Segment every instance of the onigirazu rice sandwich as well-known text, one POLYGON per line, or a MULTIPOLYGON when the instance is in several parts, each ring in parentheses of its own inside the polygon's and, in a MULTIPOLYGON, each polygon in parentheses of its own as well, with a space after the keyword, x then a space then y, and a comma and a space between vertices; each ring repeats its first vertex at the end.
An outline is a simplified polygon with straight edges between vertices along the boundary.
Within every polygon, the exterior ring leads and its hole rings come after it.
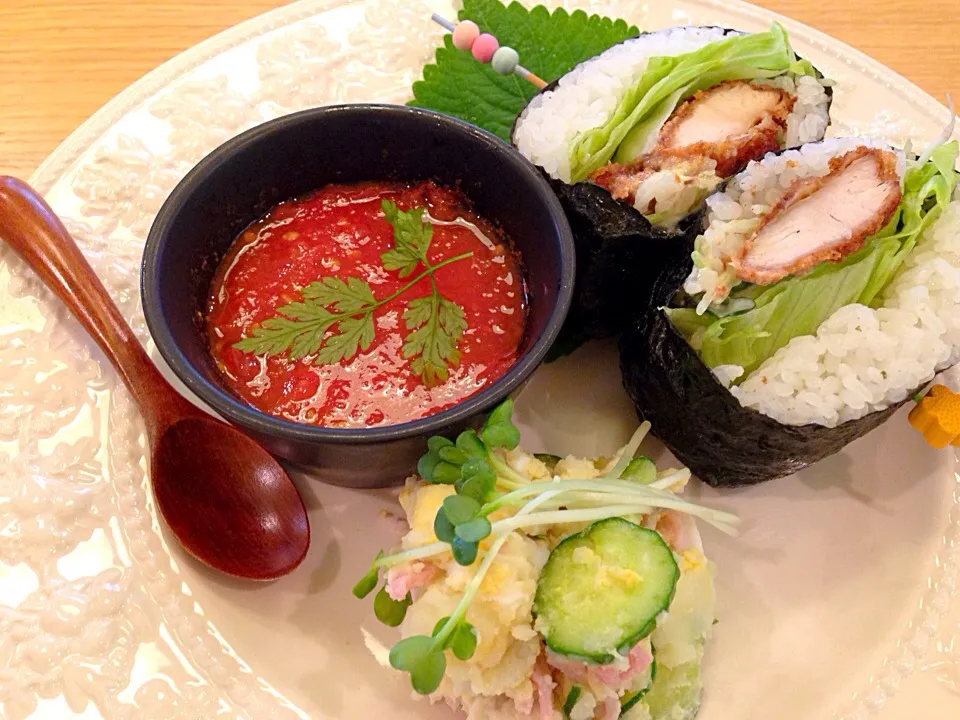
POLYGON ((395 554, 379 557, 354 592, 361 598, 383 583, 374 600, 376 614, 386 625, 399 626, 402 637, 383 661, 409 674, 414 690, 436 702, 444 702, 473 720, 543 720, 688 719, 697 715, 702 691, 701 663, 715 618, 714 569, 703 553, 694 518, 699 517, 732 534, 736 518, 689 502, 678 496, 689 478, 688 470, 657 471, 651 459, 633 456, 649 426, 644 425, 615 458, 592 460, 531 455, 518 449, 519 434, 510 421, 510 401, 496 410, 480 432, 466 431, 453 442, 436 437, 400 497, 409 528, 395 554))
POLYGON ((716 485, 744 484, 786 475, 828 455, 881 423, 940 371, 956 362, 960 353, 960 202, 956 199, 958 142, 949 141, 952 127, 920 157, 868 138, 834 138, 769 155, 751 164, 707 200, 708 211, 691 258, 664 273, 642 319, 622 338, 621 361, 626 385, 641 415, 654 423, 655 432, 699 478, 716 485))
POLYGON ((768 31, 751 33, 716 27, 681 26, 648 32, 627 40, 586 61, 537 94, 518 117, 512 135, 513 145, 547 175, 569 218, 577 246, 576 297, 557 346, 567 351, 586 339, 618 335, 631 319, 637 297, 643 297, 662 267, 686 249, 705 198, 726 179, 766 152, 821 139, 829 123, 831 85, 809 62, 796 56, 784 28, 775 22, 768 31))
POLYGON ((519 117, 512 137, 518 149, 551 177, 566 184, 590 181, 631 205, 654 225, 670 227, 693 210, 721 181, 770 151, 821 139, 827 127, 830 98, 829 86, 811 64, 796 57, 783 26, 775 23, 768 32, 748 33, 716 27, 682 26, 650 32, 628 40, 579 65, 552 87, 536 96, 519 117))

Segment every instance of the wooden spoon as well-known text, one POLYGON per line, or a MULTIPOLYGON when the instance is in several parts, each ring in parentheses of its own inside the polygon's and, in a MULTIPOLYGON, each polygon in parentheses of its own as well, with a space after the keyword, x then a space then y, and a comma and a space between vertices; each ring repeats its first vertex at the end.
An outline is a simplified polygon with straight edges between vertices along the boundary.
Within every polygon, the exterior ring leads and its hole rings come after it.
POLYGON ((151 454, 150 473, 159 511, 186 551, 211 567, 234 576, 253 579, 273 579, 294 570, 306 554, 310 535, 306 509, 292 481, 274 458, 245 434, 201 411, 177 393, 154 366, 60 220, 42 198, 26 184, 14 178, 0 176, 0 235, 31 267, 70 310, 105 353, 129 389, 145 421, 151 454))

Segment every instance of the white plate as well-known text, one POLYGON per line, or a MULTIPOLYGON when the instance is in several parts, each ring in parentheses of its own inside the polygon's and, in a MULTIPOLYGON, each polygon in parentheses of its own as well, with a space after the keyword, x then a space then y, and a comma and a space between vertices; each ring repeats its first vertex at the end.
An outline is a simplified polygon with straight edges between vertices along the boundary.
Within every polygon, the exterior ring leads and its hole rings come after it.
MULTIPOLYGON (((365 648, 360 628, 378 630, 367 602, 354 601, 348 590, 379 547, 395 538, 377 510, 394 506, 389 493, 359 493, 298 479, 311 511, 314 540, 309 556, 296 574, 266 586, 235 582, 205 571, 169 542, 156 518, 145 478, 141 426, 127 394, 89 341, 18 261, 5 252, 0 267, 0 484, 0 715, 9 720, 70 717, 147 720, 185 718, 452 718, 452 712, 411 701, 405 678, 379 668, 365 648)), ((900 415, 841 453, 798 475, 747 490, 702 495, 742 516, 748 529, 737 541, 706 532, 708 551, 719 564, 720 623, 709 654, 703 720, 793 720, 835 717, 946 720, 960 714, 960 604, 952 599, 960 558, 960 511, 953 453, 931 451, 900 415)), ((430 9, 452 14, 451 7, 379 1, 313 0, 275 11, 202 44, 151 74, 109 104, 66 141, 31 178, 67 221, 142 341, 149 342, 139 305, 137 270, 144 235, 163 198, 192 164, 219 142, 266 118, 316 104, 356 101, 404 101, 441 34, 426 18, 430 9)), ((625 440, 636 420, 621 390, 611 346, 584 348, 571 362, 591 370, 588 383, 567 361, 540 370, 519 405, 526 444, 579 454, 609 453, 625 440)), ((853 50, 801 25, 786 21, 796 48, 837 81, 833 132, 877 133, 895 142, 929 140, 939 132, 948 111, 904 80, 853 50)), ((716 0, 675 0, 663 3, 579 0, 568 3, 652 28, 681 23, 716 23, 752 30, 767 26, 773 15, 746 5, 716 0)))

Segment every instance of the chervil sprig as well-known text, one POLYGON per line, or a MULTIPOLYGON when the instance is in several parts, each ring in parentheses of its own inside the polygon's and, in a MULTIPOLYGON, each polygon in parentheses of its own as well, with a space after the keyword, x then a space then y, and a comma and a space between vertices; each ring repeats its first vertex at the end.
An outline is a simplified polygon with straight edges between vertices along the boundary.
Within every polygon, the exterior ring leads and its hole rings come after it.
MULTIPOLYGON (((613 517, 644 515, 662 508, 698 517, 728 534, 735 534, 738 521, 734 515, 688 502, 668 490, 689 480, 690 472, 686 469, 657 474, 650 459, 633 457, 651 426, 644 422, 622 450, 610 470, 600 478, 569 478, 532 481, 509 467, 506 452, 519 446, 519 432, 511 420, 513 405, 508 399, 492 413, 480 431, 465 430, 453 441, 435 436, 428 441, 428 450, 417 467, 425 482, 453 485, 456 493, 445 498, 434 519, 437 542, 388 555, 380 554, 354 589, 356 597, 365 597, 377 587, 381 570, 407 563, 441 557, 450 552, 461 566, 481 562, 452 615, 438 622, 431 637, 415 636, 400 641, 389 653, 392 666, 409 674, 415 691, 429 695, 439 686, 446 668, 446 649, 462 660, 470 658, 478 642, 475 628, 466 621, 467 609, 475 597, 491 564, 512 533, 533 527, 558 526, 592 522, 613 517), (488 539, 488 544, 481 553, 481 542, 488 539), (489 519, 497 512, 503 510, 496 520, 489 519)), ((409 596, 386 607, 377 611, 378 617, 398 625, 409 604, 409 596)))
POLYGON ((425 278, 430 278, 431 294, 408 301, 402 316, 409 333, 400 352, 411 361, 411 369, 429 386, 447 379, 450 367, 459 365, 458 342, 467 326, 465 315, 461 307, 439 293, 434 276, 438 269, 473 256, 470 251, 433 264, 427 258, 433 232, 432 225, 423 222, 423 207, 401 212, 392 201, 383 200, 381 207, 394 232, 394 247, 380 255, 385 271, 398 271, 399 278, 407 278, 423 265, 422 271, 389 296, 377 300, 369 284, 355 277, 341 278, 323 277, 301 289, 303 300, 278 306, 276 317, 269 318, 253 328, 247 337, 234 344, 237 349, 248 352, 275 355, 285 353, 293 360, 313 356, 315 364, 331 364, 350 359, 358 353, 369 349, 375 338, 374 312, 401 296, 425 278))

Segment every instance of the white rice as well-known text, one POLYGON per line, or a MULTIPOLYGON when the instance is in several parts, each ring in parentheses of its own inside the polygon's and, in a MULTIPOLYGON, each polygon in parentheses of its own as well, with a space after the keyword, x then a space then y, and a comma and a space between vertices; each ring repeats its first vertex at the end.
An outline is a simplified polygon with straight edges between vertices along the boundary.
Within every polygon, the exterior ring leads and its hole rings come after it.
MULTIPOLYGON (((702 313, 711 305, 723 302, 737 282, 734 271, 727 267, 726 259, 737 256, 746 240, 755 230, 760 220, 797 180, 812 177, 821 177, 828 173, 830 159, 862 146, 891 150, 889 146, 879 141, 862 138, 831 138, 777 154, 771 153, 758 161, 752 161, 721 190, 707 198, 706 230, 696 240, 697 263, 683 286, 689 295, 704 294, 697 310, 702 313)), ((898 174, 902 177, 905 170, 905 159, 902 152, 894 151, 899 155, 898 174)))
POLYGON ((555 90, 536 95, 520 116, 514 140, 519 151, 535 164, 541 166, 550 176, 569 183, 572 177, 569 162, 570 151, 577 135, 604 124, 627 92, 644 72, 649 58, 657 56, 672 56, 694 51, 724 37, 724 30, 717 28, 678 27, 647 34, 626 41, 583 63, 561 78, 555 90))
MULTIPOLYGON (((960 201, 955 200, 936 223, 926 231, 894 280, 883 293, 882 306, 874 310, 858 304, 841 307, 823 323, 815 334, 795 338, 761 365, 740 386, 729 389, 745 407, 751 407, 786 425, 799 425, 811 423, 832 427, 887 407, 906 398, 908 393, 932 379, 936 373, 960 360, 960 201)), ((725 380, 731 373, 730 365, 724 368, 725 380)))
POLYGON ((684 161, 649 176, 639 186, 633 200, 634 207, 644 215, 650 207, 656 207, 657 225, 672 226, 678 222, 721 184, 722 178, 715 174, 716 162, 708 158, 701 161, 688 162, 684 161))
MULTIPOLYGON (((562 78, 554 90, 537 95, 522 113, 517 125, 514 141, 520 152, 554 178, 567 182, 571 182, 570 151, 579 134, 603 125, 614 111, 622 98, 644 71, 649 57, 678 55, 694 51, 725 36, 722 29, 687 26, 666 29, 628 40, 583 63, 562 78)), ((828 99, 821 82, 812 77, 802 76, 795 87, 792 77, 784 76, 761 82, 774 85, 797 95, 797 101, 787 123, 786 146, 790 147, 822 138, 828 121, 828 99)))
POLYGON ((783 75, 772 79, 756 81, 757 83, 777 87, 795 96, 796 100, 792 112, 788 115, 784 146, 790 148, 817 141, 824 137, 829 121, 829 99, 822 81, 807 75, 800 76, 795 80, 791 75, 783 75))

